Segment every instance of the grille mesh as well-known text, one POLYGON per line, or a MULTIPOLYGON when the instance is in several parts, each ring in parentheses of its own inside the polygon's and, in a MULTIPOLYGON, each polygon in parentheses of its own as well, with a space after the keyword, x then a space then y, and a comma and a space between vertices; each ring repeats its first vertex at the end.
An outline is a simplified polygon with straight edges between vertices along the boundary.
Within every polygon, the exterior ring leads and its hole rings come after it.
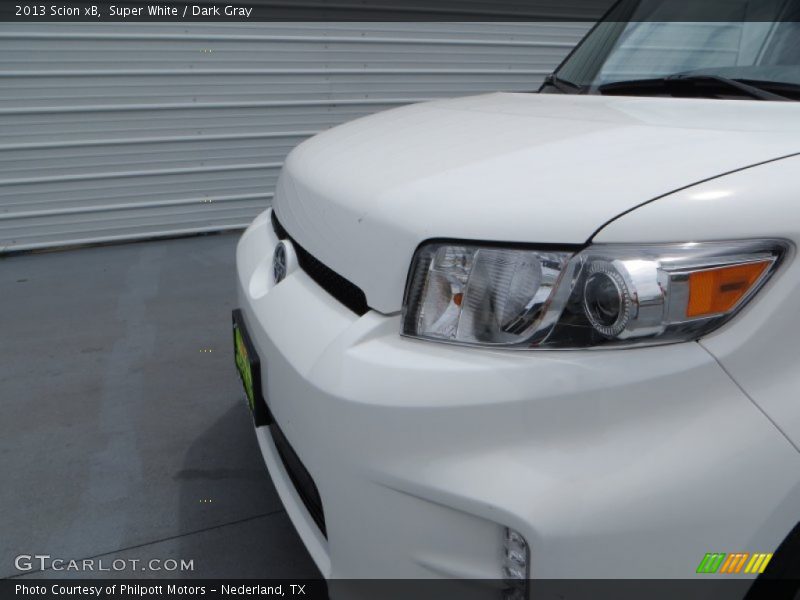
POLYGON ((272 226, 278 238, 282 240, 287 239, 291 241, 297 254, 299 265, 312 279, 332 296, 353 312, 360 316, 364 315, 369 310, 365 294, 360 288, 325 265, 309 253, 292 238, 278 220, 274 209, 271 214, 272 226))

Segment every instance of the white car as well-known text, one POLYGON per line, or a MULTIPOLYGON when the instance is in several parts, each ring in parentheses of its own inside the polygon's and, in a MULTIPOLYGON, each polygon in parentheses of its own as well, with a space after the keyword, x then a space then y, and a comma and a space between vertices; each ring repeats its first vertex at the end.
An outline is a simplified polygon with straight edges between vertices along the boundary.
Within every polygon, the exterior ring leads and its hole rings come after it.
POLYGON ((350 122, 303 142, 289 155, 271 209, 258 216, 242 237, 237 250, 239 307, 233 318, 237 355, 265 461, 289 515, 323 575, 330 578, 431 578, 504 580, 511 591, 524 597, 529 579, 754 577, 796 570, 800 528, 800 266, 800 29, 795 21, 716 23, 649 22, 612 15, 593 30, 537 93, 500 93, 410 105, 350 122))

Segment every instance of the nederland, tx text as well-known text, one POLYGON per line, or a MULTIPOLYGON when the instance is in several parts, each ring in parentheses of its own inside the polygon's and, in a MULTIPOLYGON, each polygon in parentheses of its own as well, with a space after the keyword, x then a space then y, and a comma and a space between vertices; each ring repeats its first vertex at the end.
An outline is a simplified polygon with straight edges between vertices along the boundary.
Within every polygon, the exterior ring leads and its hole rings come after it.
POLYGON ((223 595, 266 596, 306 596, 306 584, 250 585, 246 584, 238 585, 224 585, 219 586, 164 584, 149 585, 145 584, 119 584, 97 585, 69 584, 33 585, 21 583, 15 585, 15 596, 43 596, 48 595, 59 596, 100 597, 104 595, 119 595, 145 598, 155 596, 188 596, 195 597, 218 592, 223 595))

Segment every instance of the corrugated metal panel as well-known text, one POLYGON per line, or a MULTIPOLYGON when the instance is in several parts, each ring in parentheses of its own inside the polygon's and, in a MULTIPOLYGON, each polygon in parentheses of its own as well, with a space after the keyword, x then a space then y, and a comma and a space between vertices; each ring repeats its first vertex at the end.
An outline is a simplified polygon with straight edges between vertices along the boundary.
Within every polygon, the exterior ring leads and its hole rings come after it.
POLYGON ((241 228, 269 204, 277 175, 287 152, 305 137, 341 122, 379 110, 418 100, 499 90, 533 90, 589 28, 587 23, 266 23, 241 25, 149 24, 4 24, 0 29, 0 252, 57 245, 241 228))

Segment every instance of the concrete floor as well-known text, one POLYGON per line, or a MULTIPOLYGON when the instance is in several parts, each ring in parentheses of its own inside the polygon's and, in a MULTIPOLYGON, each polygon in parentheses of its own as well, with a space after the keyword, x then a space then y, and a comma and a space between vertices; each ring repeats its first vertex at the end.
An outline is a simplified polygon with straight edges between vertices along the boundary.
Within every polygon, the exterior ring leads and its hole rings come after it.
MULTIPOLYGON (((66 559, 101 557, 107 565, 117 558, 194 560, 194 571, 172 576, 214 578, 316 578, 320 576, 288 520, 263 464, 233 365, 229 317, 234 304, 234 250, 238 235, 217 235, 0 258, 0 509, 0 577, 20 576, 13 563, 18 554, 45 554, 66 559)), ((124 577, 162 577, 170 574, 129 570, 115 574, 124 577)), ((92 575, 51 571, 29 574, 36 577, 92 575)))

